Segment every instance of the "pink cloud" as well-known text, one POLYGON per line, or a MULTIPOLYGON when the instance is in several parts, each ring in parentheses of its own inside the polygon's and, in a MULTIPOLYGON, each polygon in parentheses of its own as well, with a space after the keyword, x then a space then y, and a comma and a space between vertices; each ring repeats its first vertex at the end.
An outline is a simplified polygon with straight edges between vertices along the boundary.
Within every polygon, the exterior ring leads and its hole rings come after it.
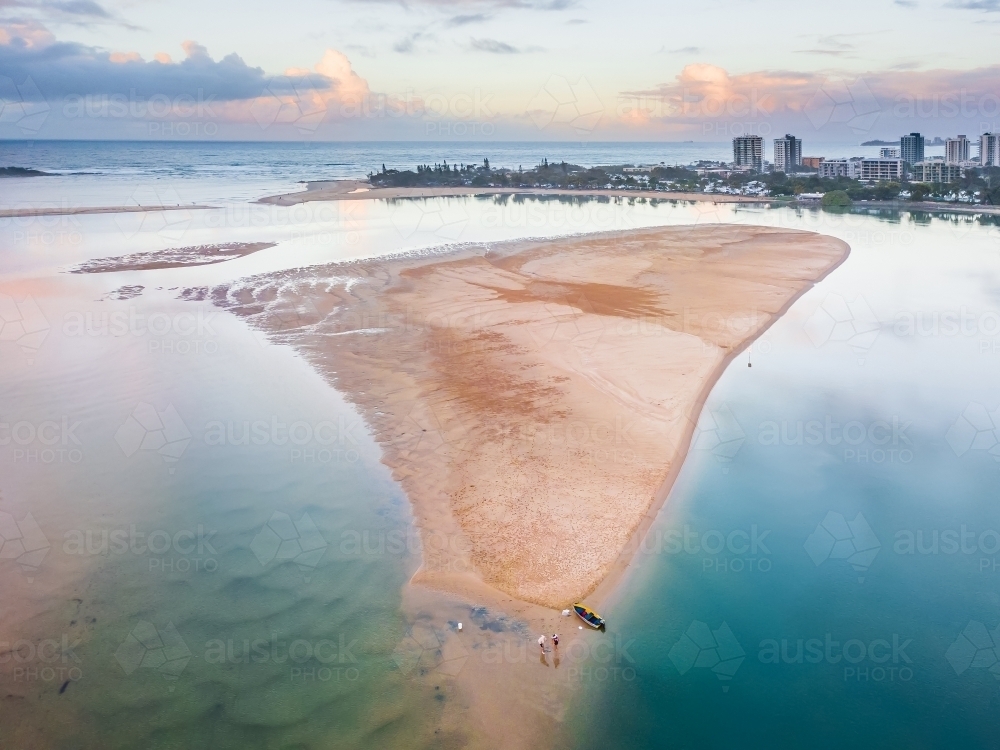
POLYGON ((206 47, 192 40, 186 40, 180 44, 188 59, 200 59, 211 60, 211 58, 206 47))
POLYGON ((39 49, 47 46, 55 42, 55 37, 45 26, 35 20, 13 20, 0 23, 0 45, 10 45, 16 43, 26 49, 39 49))
POLYGON ((990 127, 990 121, 1000 119, 1000 65, 967 70, 873 71, 864 73, 767 70, 735 74, 715 65, 700 63, 685 66, 673 80, 645 90, 623 91, 618 98, 615 125, 680 134, 715 136, 731 136, 746 132, 777 135, 789 128, 847 135, 866 134, 876 127, 892 132, 901 128, 947 128, 947 132, 990 127))
POLYGON ((111 63, 121 64, 129 62, 142 62, 142 58, 138 52, 114 52, 109 55, 109 59, 111 63))

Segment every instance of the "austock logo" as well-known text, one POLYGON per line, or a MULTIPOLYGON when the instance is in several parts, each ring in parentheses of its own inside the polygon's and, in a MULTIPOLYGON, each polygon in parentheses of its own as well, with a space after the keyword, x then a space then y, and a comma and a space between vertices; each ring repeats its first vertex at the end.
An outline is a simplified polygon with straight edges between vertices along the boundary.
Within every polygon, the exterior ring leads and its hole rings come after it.
POLYGON ((965 629, 947 649, 945 657, 958 676, 970 669, 987 669, 996 680, 1000 680, 1000 624, 990 632, 982 622, 973 620, 969 622, 965 629))
POLYGON ((316 132, 327 113, 327 103, 316 91, 319 80, 314 81, 309 77, 292 77, 280 76, 270 79, 258 97, 254 99, 250 106, 250 113, 262 130, 266 130, 276 123, 291 124, 303 135, 310 135, 316 132))
POLYGON ((694 620, 682 636, 670 649, 667 655, 682 676, 692 669, 703 668, 711 670, 723 684, 723 692, 728 692, 729 687, 728 682, 732 680, 745 658, 746 653, 725 621, 714 631, 705 622, 694 620))
POLYGON ((858 513, 854 519, 849 522, 842 514, 830 511, 803 544, 806 552, 817 567, 829 560, 844 560, 859 574, 858 579, 859 583, 864 583, 864 575, 881 549, 881 543, 862 514, 858 513))
POLYGON ((778 665, 818 665, 822 664, 843 666, 843 680, 861 683, 909 683, 914 677, 913 661, 907 651, 914 640, 896 633, 884 638, 852 638, 842 641, 833 639, 833 633, 827 633, 821 638, 768 638, 759 642, 758 660, 761 664, 778 665))
POLYGON ((854 420, 845 422, 835 421, 832 415, 828 414, 820 418, 761 422, 758 428, 757 443, 762 446, 824 446, 842 448, 844 462, 883 464, 888 463, 911 463, 914 458, 913 442, 908 435, 913 421, 902 419, 897 415, 884 419, 876 419, 865 422, 854 420))
POLYGON ((469 657, 469 653, 456 634, 441 632, 426 624, 418 623, 412 626, 393 650, 392 659, 401 673, 405 676, 430 672, 451 676, 457 675, 463 668, 469 657))
POLYGON ((1000 407, 990 413, 985 406, 977 402, 971 402, 946 433, 946 440, 956 456, 960 457, 972 449, 986 451, 995 461, 1000 462, 1000 407))
POLYGON ((564 76, 552 75, 539 90, 528 104, 527 113, 540 130, 556 125, 566 126, 579 133, 589 133, 595 130, 604 113, 604 107, 594 89, 586 78, 581 77, 573 84, 564 76))
POLYGON ((30 583, 50 548, 50 544, 30 512, 19 521, 10 513, 0 511, 0 560, 13 560, 22 570, 30 583))
MULTIPOLYGON (((147 621, 139 621, 113 654, 126 675, 132 675, 137 669, 150 669, 156 671, 166 680, 172 682, 177 680, 191 658, 192 653, 172 622, 168 622, 162 630, 156 628, 154 624, 147 621)), ((168 688, 173 691, 173 685, 168 688)))
POLYGON ((30 295, 25 297, 19 303, 14 297, 0 293, 0 342, 10 342, 18 345, 28 358, 28 364, 33 364, 34 357, 50 332, 50 325, 38 305, 30 295))
POLYGON ((850 83, 826 79, 805 107, 805 113, 814 127, 818 130, 830 124, 843 124, 856 133, 866 133, 871 130, 881 113, 881 107, 863 78, 859 78, 850 83))
POLYGON ((881 329, 881 324, 865 299, 861 295, 851 301, 838 294, 829 294, 805 323, 804 330, 815 347, 819 348, 829 343, 844 343, 858 356, 858 364, 864 364, 864 357, 872 347, 881 329))
POLYGON ((772 569, 771 554, 768 544, 769 529, 761 529, 754 523, 747 529, 734 529, 727 532, 715 529, 702 532, 685 523, 682 529, 669 529, 664 532, 658 529, 650 531, 640 544, 640 551, 646 554, 656 554, 663 553, 677 555, 684 554, 701 557, 702 572, 758 572, 767 573, 772 569))
POLYGON ((415 235, 429 235, 446 240, 458 241, 470 220, 465 199, 436 198, 438 199, 406 199, 389 201, 390 221, 402 237, 407 239, 415 235))
POLYGON ((745 441, 746 435, 729 406, 724 403, 715 409, 705 409, 700 418, 692 440, 693 449, 710 451, 723 466, 723 471, 728 472, 726 465, 732 462, 745 441))
POLYGON ((25 136, 33 136, 38 134, 49 114, 51 108, 30 76, 18 85, 11 77, 0 76, 0 123, 11 123, 17 126, 25 136))
POLYGON ((144 187, 134 191, 125 205, 138 210, 113 213, 115 223, 127 239, 132 239, 141 233, 152 233, 173 241, 179 241, 187 230, 193 219, 191 211, 185 206, 176 190, 172 188, 160 188, 144 187))
MULTIPOLYGON (((305 512, 296 522, 286 513, 275 511, 251 542, 250 548, 263 567, 275 560, 293 562, 304 572, 315 569, 326 551, 328 544, 309 515, 305 512)), ((305 582, 310 580, 307 576, 305 582)))
POLYGON ((141 401, 116 432, 115 439, 125 455, 128 459, 140 451, 155 451, 168 463, 176 463, 183 455, 191 439, 191 435, 175 408, 171 405, 159 412, 153 405, 141 401))
POLYGON ((0 641, 0 665, 12 664, 13 668, 10 673, 15 682, 45 682, 60 686, 58 693, 62 693, 70 682, 76 682, 82 679, 81 660, 74 650, 81 642, 70 643, 68 634, 62 634, 59 639, 49 638, 40 640, 30 639, 20 639, 12 643, 0 641))

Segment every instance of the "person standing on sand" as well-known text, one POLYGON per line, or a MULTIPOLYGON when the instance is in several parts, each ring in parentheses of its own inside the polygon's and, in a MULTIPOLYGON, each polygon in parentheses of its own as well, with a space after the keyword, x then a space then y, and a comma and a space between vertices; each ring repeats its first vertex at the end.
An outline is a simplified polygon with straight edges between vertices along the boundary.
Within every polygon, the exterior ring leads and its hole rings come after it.
POLYGON ((552 640, 555 648, 558 648, 559 642, 559 635, 557 634, 553 634, 552 636, 552 640))
POLYGON ((545 650, 545 636, 541 635, 538 640, 538 644, 542 652, 546 651, 545 650))

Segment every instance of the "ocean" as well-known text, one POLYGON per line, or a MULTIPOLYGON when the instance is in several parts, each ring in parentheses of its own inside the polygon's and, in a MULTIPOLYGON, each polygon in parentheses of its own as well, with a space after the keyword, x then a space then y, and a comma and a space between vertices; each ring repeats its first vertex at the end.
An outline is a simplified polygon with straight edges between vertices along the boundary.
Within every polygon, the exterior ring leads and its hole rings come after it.
MULTIPOLYGON (((455 695, 434 689, 426 674, 446 680, 440 656, 405 617, 401 590, 419 560, 409 508, 356 413, 299 355, 206 303, 177 299, 180 291, 288 268, 462 244, 668 224, 734 222, 819 231, 841 238, 853 247, 847 263, 805 295, 724 375, 712 392, 681 475, 628 573, 604 610, 607 648, 564 666, 559 680, 573 697, 559 721, 559 744, 584 748, 992 746, 1000 682, 1000 514, 997 503, 1000 397, 995 377, 1000 348, 1000 231, 984 218, 889 211, 846 213, 673 202, 450 199, 290 209, 255 208, 247 202, 311 179, 359 175, 383 161, 479 160, 479 155, 434 144, 323 145, 36 143, 2 145, 3 164, 66 172, 60 177, 4 179, 2 203, 105 205, 160 189, 215 210, 0 219, 0 299, 5 316, 0 343, 0 631, 27 616, 28 634, 5 651, 3 737, 16 730, 20 745, 131 747, 442 747, 438 724, 455 695), (67 274, 79 262, 123 253, 224 241, 274 241, 271 249, 214 266, 92 275, 67 274), (134 299, 111 294, 136 285, 145 289, 134 299), (119 328, 100 324, 109 312, 119 314, 119 328)), ((660 161, 637 145, 589 146, 580 161, 660 161)), ((507 159, 559 158, 552 144, 518 144, 507 159)), ((472 610, 468 627, 494 627, 472 610)))
MULTIPOLYGON (((494 167, 528 167, 540 163, 543 158, 586 166, 620 164, 691 164, 699 160, 732 160, 730 142, 639 143, 565 142, 333 142, 270 143, 159 141, 0 141, 0 167, 32 168, 59 175, 42 181, 0 188, 0 208, 64 200, 89 205, 109 205, 110 200, 128 201, 138 191, 156 188, 168 199, 176 195, 180 201, 243 200, 269 192, 285 192, 302 188, 303 181, 351 178, 362 179, 382 167, 414 169, 419 163, 480 163, 487 158, 494 167)), ((806 155, 837 157, 878 154, 878 148, 849 143, 812 144, 805 142, 806 155)))

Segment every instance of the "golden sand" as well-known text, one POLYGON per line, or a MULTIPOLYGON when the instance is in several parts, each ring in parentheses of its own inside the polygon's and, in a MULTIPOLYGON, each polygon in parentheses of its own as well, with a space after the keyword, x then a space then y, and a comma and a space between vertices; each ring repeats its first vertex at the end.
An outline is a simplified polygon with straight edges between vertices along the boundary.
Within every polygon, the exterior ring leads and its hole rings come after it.
POLYGON ((440 256, 380 260, 283 272, 215 292, 217 301, 299 350, 359 408, 384 451, 383 459, 410 497, 423 542, 423 564, 413 580, 465 596, 512 598, 559 609, 590 592, 625 563, 630 540, 644 529, 664 498, 684 456, 706 395, 731 358, 774 321, 795 299, 845 259, 849 248, 841 241, 812 233, 743 226, 659 228, 504 245, 440 256))

